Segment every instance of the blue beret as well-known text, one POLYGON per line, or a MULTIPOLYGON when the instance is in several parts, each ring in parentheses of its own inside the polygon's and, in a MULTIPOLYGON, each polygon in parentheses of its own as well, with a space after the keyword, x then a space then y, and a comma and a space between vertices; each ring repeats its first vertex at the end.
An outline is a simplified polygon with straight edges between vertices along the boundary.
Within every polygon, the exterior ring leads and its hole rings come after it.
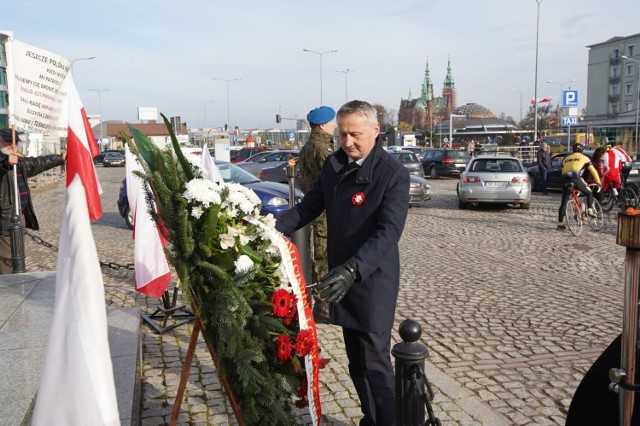
POLYGON ((317 108, 310 111, 307 115, 307 119, 310 124, 319 125, 327 123, 334 119, 336 114, 334 110, 330 107, 322 106, 317 108))

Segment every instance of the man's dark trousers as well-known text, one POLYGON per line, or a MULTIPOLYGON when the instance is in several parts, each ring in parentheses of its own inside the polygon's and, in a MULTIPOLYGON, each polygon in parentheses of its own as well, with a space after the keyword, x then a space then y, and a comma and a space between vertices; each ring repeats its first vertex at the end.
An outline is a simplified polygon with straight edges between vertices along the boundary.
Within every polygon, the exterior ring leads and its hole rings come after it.
POLYGON ((343 328, 343 333, 347 355, 349 360, 349 372, 359 397, 364 418, 360 422, 360 426, 376 425, 381 426, 390 426, 395 425, 395 386, 393 370, 390 357, 390 343, 391 331, 376 333, 362 332, 343 328))
POLYGON ((547 184, 548 174, 549 170, 539 167, 540 173, 540 189, 545 195, 547 192, 547 184))

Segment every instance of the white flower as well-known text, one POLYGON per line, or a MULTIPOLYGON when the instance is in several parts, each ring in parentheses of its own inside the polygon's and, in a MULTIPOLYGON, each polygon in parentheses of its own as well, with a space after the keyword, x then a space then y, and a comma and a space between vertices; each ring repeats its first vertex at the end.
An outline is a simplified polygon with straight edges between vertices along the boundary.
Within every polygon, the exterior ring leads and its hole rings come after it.
POLYGON ((240 235, 239 236, 239 242, 241 246, 249 244, 249 242, 253 241, 255 238, 256 237, 252 236, 242 234, 240 235))
POLYGON ((263 217, 262 218, 262 222, 271 228, 275 228, 276 224, 276 220, 273 214, 269 213, 269 214, 263 217))
POLYGON ((217 183, 198 178, 190 180, 185 186, 185 191, 183 195, 187 200, 192 202, 195 201, 202 203, 205 207, 209 207, 212 203, 216 205, 221 203, 221 195, 220 197, 221 187, 217 183))
POLYGON ((220 245, 223 250, 225 250, 234 246, 235 244, 235 239, 232 235, 226 234, 219 234, 220 241, 220 245))
POLYGON ((203 213, 203 209, 201 207, 197 206, 196 206, 192 208, 192 210, 191 215, 197 219, 199 219, 203 213))
POLYGON ((235 272, 238 273, 242 273, 247 271, 252 268, 254 264, 252 260, 246 255, 242 255, 234 262, 235 268, 235 272))

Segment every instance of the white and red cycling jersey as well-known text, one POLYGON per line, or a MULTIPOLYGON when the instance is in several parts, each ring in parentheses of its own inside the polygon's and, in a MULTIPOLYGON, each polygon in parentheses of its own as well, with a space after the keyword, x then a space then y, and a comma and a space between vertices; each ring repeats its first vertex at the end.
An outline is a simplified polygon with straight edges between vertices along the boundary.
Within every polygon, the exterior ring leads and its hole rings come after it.
POLYGON ((603 181, 603 189, 607 189, 610 183, 614 188, 619 189, 621 186, 621 171, 624 163, 632 161, 631 157, 626 153, 622 147, 617 146, 608 150, 603 157, 605 168, 605 173, 603 181))

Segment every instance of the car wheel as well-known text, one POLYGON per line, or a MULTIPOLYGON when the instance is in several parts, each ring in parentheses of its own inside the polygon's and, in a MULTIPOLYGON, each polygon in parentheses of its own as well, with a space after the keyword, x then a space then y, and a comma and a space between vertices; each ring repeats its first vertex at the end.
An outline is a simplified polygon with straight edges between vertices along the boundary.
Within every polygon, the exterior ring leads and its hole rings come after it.
POLYGON ((124 207, 124 218, 126 223, 129 228, 133 230, 134 228, 134 222, 133 215, 130 210, 129 206, 124 207))
POLYGON ((530 202, 526 202, 528 203, 522 203, 520 207, 525 210, 529 210, 530 208, 530 202))
POLYGON ((439 177, 438 171, 437 170, 435 166, 431 166, 429 174, 431 179, 438 179, 439 177))
POLYGON ((464 210, 464 209, 468 209, 468 203, 464 202, 460 199, 458 199, 458 208, 464 210))

